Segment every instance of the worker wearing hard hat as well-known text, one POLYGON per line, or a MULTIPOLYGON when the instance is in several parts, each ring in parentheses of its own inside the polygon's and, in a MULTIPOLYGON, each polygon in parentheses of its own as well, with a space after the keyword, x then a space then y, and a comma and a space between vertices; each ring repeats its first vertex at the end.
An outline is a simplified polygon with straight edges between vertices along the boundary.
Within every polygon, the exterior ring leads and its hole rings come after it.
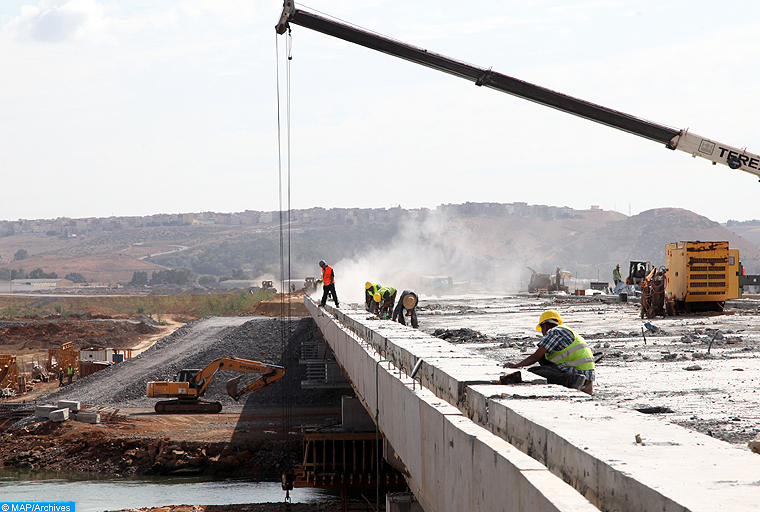
POLYGON ((368 281, 365 284, 365 309, 373 314, 377 314, 377 304, 374 300, 374 296, 379 290, 382 286, 378 283, 372 283, 368 281))
POLYGON ((614 287, 617 287, 618 283, 622 282, 622 277, 619 264, 617 264, 615 269, 613 271, 613 277, 614 287))
POLYGON ((324 307, 326 303, 328 296, 331 295, 335 305, 335 307, 339 307, 339 301, 335 289, 335 277, 333 268, 327 264, 324 260, 320 260, 319 264, 322 269, 323 296, 321 300, 320 306, 324 307))
POLYGON ((396 298, 397 291, 395 288, 388 286, 383 286, 374 294, 374 300, 378 306, 378 316, 381 318, 388 319, 391 317, 396 298))
POLYGON ((589 394, 593 394, 593 383, 595 379, 595 364, 593 352, 581 336, 563 325, 562 319, 557 311, 551 309, 545 311, 541 316, 536 329, 542 333, 543 339, 539 342, 537 350, 530 356, 518 363, 510 363, 503 365, 508 368, 516 368, 528 366, 538 361, 539 366, 530 367, 528 370, 547 379, 548 383, 578 389, 589 394))
POLYGON ((410 316, 410 320, 412 328, 418 328, 419 326, 416 311, 416 307, 418 303, 418 296, 414 291, 404 290, 393 312, 392 320, 395 321, 398 319, 399 324, 406 325, 404 315, 410 316))

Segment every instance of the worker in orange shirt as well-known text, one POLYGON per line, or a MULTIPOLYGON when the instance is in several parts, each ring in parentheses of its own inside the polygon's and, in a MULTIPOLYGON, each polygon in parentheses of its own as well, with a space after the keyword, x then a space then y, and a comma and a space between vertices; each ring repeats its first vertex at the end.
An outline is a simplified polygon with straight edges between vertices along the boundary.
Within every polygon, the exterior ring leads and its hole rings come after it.
POLYGON ((333 268, 327 264, 324 260, 320 260, 319 264, 322 269, 323 295, 320 306, 324 308, 329 294, 331 295, 336 307, 339 307, 339 301, 335 289, 335 278, 333 268))

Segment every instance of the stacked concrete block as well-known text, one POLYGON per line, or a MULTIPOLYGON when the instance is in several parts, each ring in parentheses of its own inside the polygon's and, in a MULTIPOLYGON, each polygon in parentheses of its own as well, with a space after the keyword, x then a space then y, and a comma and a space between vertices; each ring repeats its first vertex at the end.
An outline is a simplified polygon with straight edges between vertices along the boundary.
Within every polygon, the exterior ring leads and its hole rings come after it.
POLYGON ((100 413, 95 412, 91 411, 79 411, 75 416, 74 420, 81 422, 96 424, 100 423, 100 413))
POLYGON ((65 421, 69 419, 69 408, 59 409, 50 412, 49 417, 50 421, 59 422, 65 421))
POLYGON ((42 418, 49 418, 50 413, 54 411, 59 409, 59 407, 51 405, 39 405, 35 407, 35 417, 42 418))
POLYGON ((59 410, 60 409, 66 408, 75 413, 80 410, 81 405, 79 401, 60 400, 57 402, 59 410))

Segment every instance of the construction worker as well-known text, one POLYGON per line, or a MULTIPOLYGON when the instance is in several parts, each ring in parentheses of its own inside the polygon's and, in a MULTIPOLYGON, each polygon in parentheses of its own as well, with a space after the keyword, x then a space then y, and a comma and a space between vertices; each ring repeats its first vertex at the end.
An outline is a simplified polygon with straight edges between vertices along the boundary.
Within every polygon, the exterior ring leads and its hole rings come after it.
POLYGON ((418 296, 414 291, 404 290, 401 295, 398 303, 393 312, 392 320, 395 321, 398 319, 399 324, 406 325, 404 316, 406 315, 410 316, 411 325, 414 329, 419 327, 416 311, 416 307, 418 303, 418 296))
POLYGON ((333 268, 326 264, 325 260, 320 260, 319 264, 322 269, 323 295, 320 306, 324 308, 329 294, 331 295, 335 305, 335 307, 339 307, 339 301, 335 289, 335 281, 333 268))
POLYGON ((65 376, 64 368, 61 366, 60 365, 58 371, 59 387, 63 387, 64 385, 63 380, 64 382, 64 374, 65 376))
POLYGON ((378 312, 378 316, 382 319, 387 319, 391 317, 395 302, 397 291, 395 288, 388 286, 383 286, 374 294, 374 300, 377 304, 378 312))
POLYGON ((618 263, 613 271, 613 275, 614 289, 622 280, 622 278, 620 270, 620 266, 618 263))
POLYGON ((541 316, 536 329, 540 331, 544 337, 538 344, 538 349, 530 356, 518 363, 510 363, 503 365, 507 368, 516 368, 528 366, 538 361, 539 366, 530 367, 528 370, 547 379, 548 383, 578 389, 589 394, 593 394, 593 383, 595 379, 595 365, 594 356, 590 348, 582 337, 567 327, 562 326, 562 319, 557 311, 551 309, 545 311, 541 316))
POLYGON ((69 363, 67 370, 68 385, 69 384, 71 384, 73 380, 74 373, 74 369, 71 363, 69 363))
POLYGON ((374 300, 374 296, 382 286, 378 283, 372 283, 368 281, 365 284, 365 308, 369 313, 377 314, 377 304, 374 300))

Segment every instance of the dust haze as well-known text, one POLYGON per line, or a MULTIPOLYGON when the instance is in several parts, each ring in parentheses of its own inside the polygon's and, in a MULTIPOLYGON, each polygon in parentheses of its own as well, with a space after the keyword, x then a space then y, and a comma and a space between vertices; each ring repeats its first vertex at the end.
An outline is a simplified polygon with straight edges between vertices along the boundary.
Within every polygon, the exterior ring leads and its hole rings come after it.
POLYGON ((527 271, 524 266, 505 267, 502 262, 480 256, 477 247, 462 247, 458 242, 459 238, 447 215, 440 213, 432 213, 424 218, 408 219, 402 222, 398 234, 384 246, 376 247, 357 256, 328 263, 334 267, 336 276, 336 290, 340 301, 359 303, 364 301, 365 282, 369 282, 392 286, 400 292, 407 289, 420 292, 420 276, 450 276, 461 290, 484 290, 505 291, 519 286, 522 271, 527 271))

